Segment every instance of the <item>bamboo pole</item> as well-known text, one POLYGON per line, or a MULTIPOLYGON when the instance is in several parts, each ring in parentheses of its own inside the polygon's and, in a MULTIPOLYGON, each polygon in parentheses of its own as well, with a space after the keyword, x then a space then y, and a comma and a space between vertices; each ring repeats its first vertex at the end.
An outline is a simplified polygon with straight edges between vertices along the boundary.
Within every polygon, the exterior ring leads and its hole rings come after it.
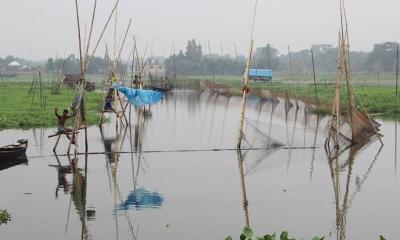
POLYGON ((314 85, 315 95, 315 99, 317 108, 317 112, 319 110, 318 97, 317 87, 316 78, 315 68, 314 55, 313 49, 311 47, 311 53, 312 63, 313 75, 314 85))
POLYGON ((226 63, 224 55, 223 46, 222 42, 221 41, 220 47, 222 60, 223 62, 223 74, 225 82, 225 84, 229 83, 227 82, 226 73, 226 63))
POLYGON ((294 95, 295 99, 296 109, 300 108, 299 107, 299 101, 297 97, 299 89, 299 79, 298 81, 295 77, 295 74, 293 69, 292 54, 291 56, 290 46, 288 46, 288 66, 289 70, 292 80, 296 82, 296 88, 294 92, 296 93, 294 95))
POLYGON ((114 20, 114 36, 113 34, 114 40, 114 46, 113 59, 115 60, 117 57, 117 27, 118 11, 118 6, 115 11, 114 20))
POLYGON ((77 23, 78 33, 79 49, 80 65, 81 77, 83 77, 83 65, 82 48, 81 33, 80 24, 79 9, 78 4, 78 0, 75 0, 76 13, 77 23))
POLYGON ((208 40, 209 59, 210 57, 210 70, 212 70, 213 81, 215 82, 215 67, 213 67, 212 55, 211 50, 210 43, 208 40))
POLYGON ((396 97, 398 97, 398 87, 399 71, 399 44, 397 44, 396 59, 396 97))
POLYGON ((120 60, 121 55, 126 41, 127 36, 129 32, 129 28, 130 30, 132 20, 130 18, 128 25, 128 26, 125 33, 122 44, 121 43, 121 48, 119 50, 118 55, 115 62, 115 69, 116 67, 116 66, 120 60))
POLYGON ((88 58, 88 54, 90 46, 92 34, 93 30, 94 22, 97 6, 97 0, 95 0, 94 3, 94 5, 92 15, 91 23, 90 28, 89 35, 86 48, 85 55, 85 62, 84 66, 86 66, 87 61, 89 60, 88 58))
POLYGON ((251 29, 250 38, 248 57, 246 67, 246 74, 243 85, 242 109, 241 111, 240 118, 240 125, 238 133, 237 145, 237 149, 241 149, 241 143, 243 136, 244 121, 246 108, 247 100, 248 89, 249 77, 250 66, 252 61, 253 48, 254 40, 254 31, 255 27, 256 19, 257 8, 258 0, 256 0, 254 9, 253 20, 251 29))
POLYGON ((173 48, 174 54, 173 52, 174 56, 173 54, 174 69, 174 75, 175 85, 177 82, 177 72, 176 57, 176 53, 175 44, 173 48))
POLYGON ((104 36, 106 30, 115 12, 119 2, 119 0, 117 0, 109 16, 109 17, 106 22, 105 26, 104 26, 99 38, 87 62, 86 63, 85 70, 86 70, 92 59, 98 47, 99 46, 103 36, 104 36))
POLYGON ((39 70, 38 72, 39 86, 40 103, 40 105, 41 110, 44 110, 44 104, 43 91, 42 80, 41 75, 41 71, 39 70))

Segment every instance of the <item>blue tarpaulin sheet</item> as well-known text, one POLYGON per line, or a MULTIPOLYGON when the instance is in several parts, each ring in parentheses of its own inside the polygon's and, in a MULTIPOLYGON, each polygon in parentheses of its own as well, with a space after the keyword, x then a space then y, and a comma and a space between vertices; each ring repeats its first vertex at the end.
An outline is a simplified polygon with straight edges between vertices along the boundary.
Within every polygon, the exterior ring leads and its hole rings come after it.
POLYGON ((161 101, 162 97, 162 93, 157 91, 136 89, 125 87, 126 86, 115 85, 114 88, 125 95, 128 99, 130 103, 136 106, 140 106, 151 105, 155 104, 161 101))

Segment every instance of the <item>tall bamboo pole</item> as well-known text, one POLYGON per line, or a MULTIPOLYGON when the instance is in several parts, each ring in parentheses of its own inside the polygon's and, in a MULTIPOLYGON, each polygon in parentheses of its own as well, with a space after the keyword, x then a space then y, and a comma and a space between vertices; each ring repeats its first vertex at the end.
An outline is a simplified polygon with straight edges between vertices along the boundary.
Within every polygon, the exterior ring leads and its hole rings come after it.
POLYGON ((316 77, 315 68, 314 53, 312 48, 311 47, 311 53, 312 63, 313 75, 314 85, 315 95, 315 99, 317 108, 317 112, 319 109, 317 88, 316 77))
POLYGON ((92 53, 88 57, 88 61, 86 61, 85 70, 86 70, 90 63, 98 47, 99 46, 102 39, 109 24, 117 8, 119 1, 120 0, 117 0, 103 28, 99 38, 98 39, 94 48, 92 51, 92 53))
POLYGON ((243 93, 242 104, 242 108, 240 116, 240 125, 238 133, 237 145, 237 149, 241 149, 241 143, 243 136, 244 121, 246 108, 247 100, 248 89, 249 75, 250 67, 252 60, 253 51, 254 37, 254 30, 256 21, 256 17, 258 0, 256 0, 254 9, 253 20, 251 29, 250 38, 248 57, 246 67, 246 74, 243 85, 243 93))
POLYGON ((94 3, 92 15, 90 28, 89 35, 85 52, 85 61, 84 66, 86 66, 86 61, 90 60, 89 59, 88 57, 89 49, 91 41, 92 34, 93 30, 94 23, 96 12, 97 4, 97 0, 95 0, 94 3))
POLYGON ((398 85, 399 69, 399 44, 397 44, 396 59, 396 97, 398 97, 398 85))
POLYGON ((79 49, 80 65, 81 77, 83 77, 83 63, 82 48, 81 33, 80 24, 79 9, 78 4, 78 0, 75 0, 76 13, 77 23, 78 33, 79 49))
POLYGON ((213 66, 212 55, 210 46, 210 42, 208 40, 209 59, 210 57, 210 69, 212 69, 213 81, 215 81, 215 67, 213 67, 214 65, 213 66))

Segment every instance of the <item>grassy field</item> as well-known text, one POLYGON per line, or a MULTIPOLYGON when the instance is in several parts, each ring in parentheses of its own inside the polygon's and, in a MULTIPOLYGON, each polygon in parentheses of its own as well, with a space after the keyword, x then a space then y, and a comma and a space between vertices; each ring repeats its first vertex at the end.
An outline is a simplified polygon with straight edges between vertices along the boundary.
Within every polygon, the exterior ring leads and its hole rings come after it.
MULTIPOLYGON (((56 120, 54 114, 54 108, 57 107, 60 112, 67 107, 72 97, 73 91, 63 87, 59 95, 51 95, 51 81, 53 78, 52 74, 43 74, 43 95, 46 99, 46 108, 41 110, 38 90, 36 94, 32 105, 32 96, 28 94, 34 74, 18 75, 16 78, 0 79, 0 129, 46 127, 56 126, 56 120)), ((357 97, 357 107, 361 110, 362 103, 368 111, 373 114, 383 114, 392 118, 398 118, 400 111, 400 100, 396 97, 393 76, 391 73, 380 74, 378 83, 374 74, 366 74, 361 73, 353 75, 354 87, 357 97)), ((289 80, 287 73, 277 73, 272 83, 267 82, 261 83, 251 82, 250 88, 257 89, 261 89, 268 93, 274 92, 281 96, 285 95, 286 91, 289 92, 291 98, 298 97, 311 103, 316 103, 314 85, 312 80, 312 76, 305 74, 297 76, 296 80, 289 80)), ((203 80, 209 80, 231 86, 234 94, 241 95, 242 80, 240 76, 198 76, 180 77, 172 82, 176 86, 184 88, 195 88, 204 87, 203 80)), ((319 108, 320 112, 329 112, 331 109, 331 102, 333 98, 334 90, 332 83, 333 75, 328 73, 318 75, 317 87, 319 108)), ((98 120, 97 110, 99 93, 87 93, 87 114, 88 124, 96 124, 98 120)), ((344 90, 341 99, 341 103, 346 107, 347 95, 344 90)), ((99 80, 103 77, 99 75, 88 76, 88 79, 95 80, 99 80)))
MULTIPOLYGON (((0 129, 19 128, 25 129, 27 128, 56 126, 57 122, 54 113, 54 108, 58 108, 60 113, 64 109, 68 109, 69 104, 73 94, 73 90, 62 88, 60 94, 56 95, 51 95, 51 88, 47 86, 43 88, 43 95, 46 100, 45 109, 40 108, 40 103, 39 90, 37 90, 32 105, 32 95, 27 94, 30 88, 30 83, 0 83, 0 129)), ((99 93, 87 93, 86 97, 87 101, 87 120, 88 124, 98 124, 98 100, 99 93)))

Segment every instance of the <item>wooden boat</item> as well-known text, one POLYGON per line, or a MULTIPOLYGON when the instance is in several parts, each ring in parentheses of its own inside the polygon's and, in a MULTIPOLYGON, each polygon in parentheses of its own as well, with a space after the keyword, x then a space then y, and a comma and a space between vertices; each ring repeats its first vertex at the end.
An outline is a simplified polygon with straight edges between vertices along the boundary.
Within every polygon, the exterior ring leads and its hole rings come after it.
POLYGON ((28 146, 28 140, 26 139, 21 139, 16 142, 16 143, 5 146, 0 148, 0 162, 10 160, 14 160, 25 156, 26 159, 26 157, 25 153, 28 146))

